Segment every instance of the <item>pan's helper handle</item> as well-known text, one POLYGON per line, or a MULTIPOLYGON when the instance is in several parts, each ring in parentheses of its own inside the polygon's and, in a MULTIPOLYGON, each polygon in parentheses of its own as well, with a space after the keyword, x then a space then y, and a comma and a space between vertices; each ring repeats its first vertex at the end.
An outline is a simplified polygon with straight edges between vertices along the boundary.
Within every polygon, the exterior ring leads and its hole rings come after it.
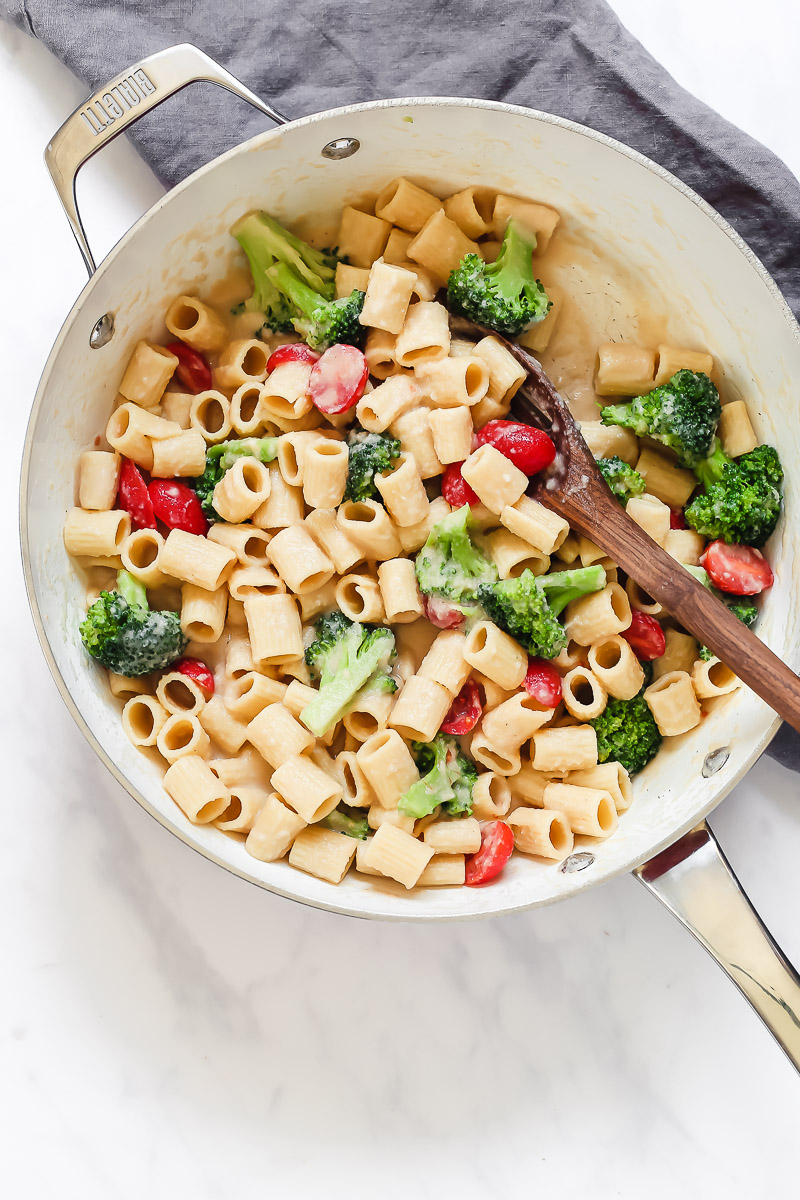
POLYGON ((736 984, 766 1025, 796 1068, 800 1072, 800 978, 757 915, 710 828, 703 822, 666 850, 635 870, 634 874, 692 933, 736 984))
POLYGON ((90 275, 97 269, 87 239, 77 205, 75 186, 77 172, 88 159, 130 125, 166 99, 190 84, 204 82, 217 84, 251 104, 277 124, 285 124, 288 119, 268 105, 201 50, 190 44, 179 44, 154 54, 131 67, 99 89, 65 121, 45 150, 45 161, 90 275))

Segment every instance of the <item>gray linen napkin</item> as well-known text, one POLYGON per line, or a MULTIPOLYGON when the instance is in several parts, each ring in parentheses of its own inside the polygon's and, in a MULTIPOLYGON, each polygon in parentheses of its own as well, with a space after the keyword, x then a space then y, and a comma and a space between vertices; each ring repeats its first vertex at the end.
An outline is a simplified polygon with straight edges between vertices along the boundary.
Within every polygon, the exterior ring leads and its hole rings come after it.
MULTIPOLYGON (((439 95, 492 98, 540 109, 584 123, 617 138, 665 166, 707 199, 743 235, 778 283, 796 315, 800 317, 800 184, 778 158, 681 89, 620 23, 603 0, 353 0, 296 0, 290 5, 263 0, 37 0, 0 0, 0 14, 38 38, 92 89, 145 55, 184 40, 196 43, 262 97, 293 118, 348 103, 396 96, 439 95)), ((263 116, 211 86, 187 89, 134 126, 129 135, 163 182, 172 185, 204 163, 264 128, 263 116)), ((784 725, 768 751, 785 765, 800 771, 800 737, 784 725)))

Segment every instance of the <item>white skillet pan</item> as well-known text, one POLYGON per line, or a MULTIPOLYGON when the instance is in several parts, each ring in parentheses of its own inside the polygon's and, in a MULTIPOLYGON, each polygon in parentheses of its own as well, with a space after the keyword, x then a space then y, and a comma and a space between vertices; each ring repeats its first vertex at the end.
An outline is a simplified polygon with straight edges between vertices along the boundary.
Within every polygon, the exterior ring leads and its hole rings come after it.
POLYGON ((231 872, 281 895, 328 910, 362 917, 429 921, 503 914, 561 900, 632 869, 722 964, 800 1069, 800 980, 755 914, 703 820, 760 756, 778 727, 776 715, 745 688, 720 702, 696 730, 670 744, 635 782, 636 799, 611 840, 582 847, 557 869, 515 857, 500 879, 486 889, 405 890, 350 875, 338 888, 292 869, 285 863, 261 864, 216 828, 192 825, 162 791, 160 771, 127 742, 102 672, 87 659, 77 634, 84 589, 62 546, 64 511, 73 504, 76 457, 105 425, 127 357, 137 338, 163 338, 166 301, 178 293, 202 291, 228 272, 236 251, 227 229, 245 211, 261 206, 291 225, 303 213, 331 219, 343 203, 405 174, 446 192, 480 182, 551 204, 611 262, 636 275, 642 294, 679 310, 669 334, 709 346, 722 366, 726 395, 746 398, 759 438, 779 444, 787 474, 786 517, 768 549, 776 578, 760 619, 759 635, 796 671, 800 664, 793 539, 800 511, 800 430, 796 419, 795 382, 800 376, 800 332, 777 288, 747 246, 705 202, 657 165, 607 137, 567 120, 505 104, 463 99, 389 100, 342 108, 288 123, 199 50, 185 44, 156 54, 111 81, 68 119, 48 147, 45 157, 91 276, 64 324, 44 370, 28 427, 21 481, 22 545, 27 587, 38 634, 57 685, 76 722, 114 776, 145 809, 187 844, 231 872), (138 117, 191 82, 214 82, 253 104, 277 125, 207 165, 169 193, 137 223, 96 270, 76 207, 73 179, 84 161, 138 117))

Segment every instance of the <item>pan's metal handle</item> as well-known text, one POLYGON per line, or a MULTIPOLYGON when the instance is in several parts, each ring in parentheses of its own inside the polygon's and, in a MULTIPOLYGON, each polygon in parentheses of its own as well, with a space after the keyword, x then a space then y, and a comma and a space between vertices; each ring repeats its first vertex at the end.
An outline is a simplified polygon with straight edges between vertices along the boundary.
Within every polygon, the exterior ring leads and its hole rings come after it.
POLYGON ((289 120, 268 105, 201 50, 190 44, 179 44, 154 54, 131 67, 98 90, 65 121, 45 150, 45 161, 90 275, 97 269, 89 246, 77 205, 75 183, 78 170, 94 154, 134 122, 166 99, 191 83, 206 82, 217 84, 250 103, 277 124, 285 124, 289 120))
POLYGON ((693 934, 735 983, 761 1018, 796 1068, 800 1071, 800 977, 775 942, 755 911, 709 827, 703 822, 658 856, 636 869, 635 875, 693 934))

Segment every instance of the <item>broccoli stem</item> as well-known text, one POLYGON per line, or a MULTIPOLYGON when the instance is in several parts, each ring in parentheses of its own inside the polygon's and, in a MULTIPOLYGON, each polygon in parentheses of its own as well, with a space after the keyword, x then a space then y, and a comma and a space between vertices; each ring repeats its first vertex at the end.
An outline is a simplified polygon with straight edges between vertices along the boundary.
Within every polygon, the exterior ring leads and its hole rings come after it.
POLYGON ((272 267, 269 272, 269 277, 277 287, 303 314, 307 319, 311 319, 314 313, 325 302, 325 297, 308 285, 296 275, 294 271, 281 262, 272 267))
POLYGON ((557 617, 571 601, 589 593, 602 590, 606 583, 606 576, 604 568, 599 563, 592 566, 543 575, 537 578, 537 585, 545 594, 550 608, 557 617))
POLYGON ((302 710, 301 719, 308 729, 318 737, 324 736, 327 731, 349 711, 357 694, 366 686, 386 655, 385 643, 379 642, 355 657, 353 663, 339 670, 333 679, 324 683, 313 700, 302 710))
POLYGON ((700 482, 705 487, 709 487, 722 479, 725 467, 733 461, 723 450, 718 439, 715 439, 714 445, 710 455, 696 464, 694 471, 700 482))
POLYGON ((496 289, 509 300, 517 297, 524 286, 533 282, 532 253, 536 246, 536 236, 524 237, 515 222, 511 220, 507 227, 497 265, 499 269, 494 277, 496 289))
POLYGON ((137 580, 126 570, 120 570, 117 574, 117 590, 131 607, 137 607, 149 612, 146 590, 143 584, 137 580))
POLYGON ((264 272, 275 262, 287 264, 310 286, 323 293, 330 289, 334 274, 333 260, 286 229, 266 212, 253 212, 240 219, 232 228, 231 232, 245 251, 252 264, 264 272))

